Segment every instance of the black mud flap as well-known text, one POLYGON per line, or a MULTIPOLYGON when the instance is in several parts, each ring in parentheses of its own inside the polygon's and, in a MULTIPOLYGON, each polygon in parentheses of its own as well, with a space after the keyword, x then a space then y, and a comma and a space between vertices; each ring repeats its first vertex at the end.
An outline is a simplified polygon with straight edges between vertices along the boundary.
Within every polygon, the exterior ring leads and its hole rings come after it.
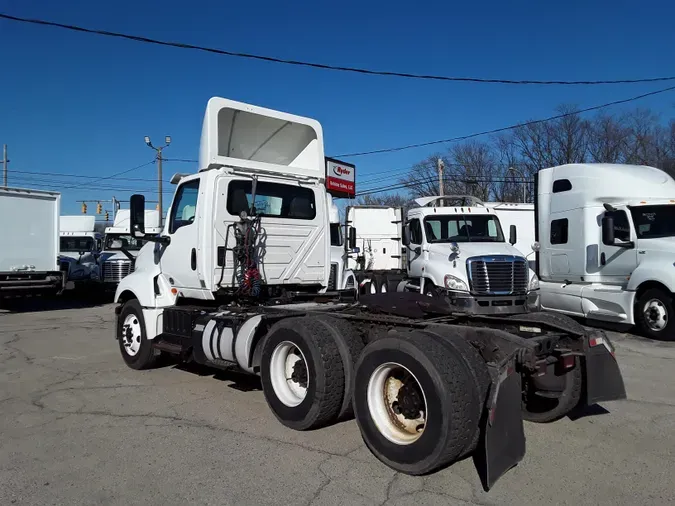
POLYGON ((515 371, 514 360, 510 361, 499 368, 499 372, 495 374, 486 405, 486 410, 482 430, 481 443, 474 454, 474 463, 481 480, 484 490, 488 491, 504 474, 519 463, 525 455, 525 437, 521 411, 522 395, 521 376, 515 371))
POLYGON ((599 402, 626 399, 626 392, 624 382, 614 352, 614 347, 603 331, 594 331, 589 334, 584 358, 585 368, 584 374, 586 381, 586 404, 590 406, 599 402))

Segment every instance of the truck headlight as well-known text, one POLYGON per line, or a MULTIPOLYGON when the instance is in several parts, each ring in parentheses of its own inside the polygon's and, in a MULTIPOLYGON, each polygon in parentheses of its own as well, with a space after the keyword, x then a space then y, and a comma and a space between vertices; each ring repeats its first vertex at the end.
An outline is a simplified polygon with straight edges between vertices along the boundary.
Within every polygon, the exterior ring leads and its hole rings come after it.
POLYGON ((455 291, 468 291, 468 287, 466 283, 462 280, 458 278, 451 275, 446 275, 444 279, 445 288, 455 291))
POLYGON ((534 274, 530 281, 528 289, 530 291, 537 290, 541 287, 540 286, 539 280, 536 274, 534 274))

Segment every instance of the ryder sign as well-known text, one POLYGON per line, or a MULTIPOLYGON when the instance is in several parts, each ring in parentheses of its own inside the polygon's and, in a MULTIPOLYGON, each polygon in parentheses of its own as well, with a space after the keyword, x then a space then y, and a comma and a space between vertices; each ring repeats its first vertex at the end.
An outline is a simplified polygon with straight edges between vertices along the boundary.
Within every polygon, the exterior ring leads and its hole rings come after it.
POLYGON ((355 166, 338 160, 326 157, 326 185, 327 189, 333 196, 340 197, 355 197, 355 166))

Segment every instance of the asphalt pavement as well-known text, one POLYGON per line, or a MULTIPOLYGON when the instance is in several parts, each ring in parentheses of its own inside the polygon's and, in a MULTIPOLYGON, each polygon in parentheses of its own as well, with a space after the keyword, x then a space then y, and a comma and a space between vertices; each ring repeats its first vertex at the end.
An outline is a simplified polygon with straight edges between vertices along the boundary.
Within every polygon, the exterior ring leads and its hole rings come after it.
POLYGON ((603 404, 576 418, 543 425, 526 423, 527 451, 525 459, 486 493, 482 489, 471 458, 427 477, 412 477, 397 473, 380 463, 368 451, 353 420, 312 432, 296 432, 282 426, 268 409, 257 378, 239 374, 171 365, 151 371, 133 371, 125 366, 113 335, 113 305, 70 307, 64 301, 14 313, 0 312, 0 505, 171 505, 175 504, 244 505, 465 505, 522 505, 563 504, 659 505, 675 503, 675 343, 659 343, 625 334, 611 333, 630 399, 603 404))

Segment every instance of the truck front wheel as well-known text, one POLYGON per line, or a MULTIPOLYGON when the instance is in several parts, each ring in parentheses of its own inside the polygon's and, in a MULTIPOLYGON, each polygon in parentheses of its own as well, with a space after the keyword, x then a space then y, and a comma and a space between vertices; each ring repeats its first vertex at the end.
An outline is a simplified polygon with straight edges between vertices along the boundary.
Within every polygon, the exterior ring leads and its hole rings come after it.
POLYGON ((138 370, 151 368, 155 365, 160 352, 154 349, 152 342, 146 338, 145 329, 145 325, 142 308, 136 299, 132 299, 125 303, 119 316, 118 321, 117 335, 122 356, 125 362, 130 368, 138 370))
POLYGON ((340 414, 345 392, 345 377, 340 351, 332 335, 328 334, 322 324, 310 317, 299 317, 282 319, 270 329, 263 345, 260 370, 262 386, 266 401, 277 418, 283 425, 296 430, 308 430, 322 426, 334 421, 340 414))
POLYGON ((635 316, 636 322, 641 332, 646 336, 653 339, 662 340, 675 340, 675 332, 672 321, 675 316, 673 309, 673 299, 671 295, 660 289, 656 288, 652 288, 645 291, 639 299, 636 305, 635 316))
POLYGON ((432 336, 412 332, 404 336, 380 338, 367 345, 358 361, 354 386, 354 411, 364 442, 378 459, 395 470, 414 475, 426 474, 458 459, 472 443, 474 433, 480 422, 476 387, 460 354, 439 342, 432 336))

